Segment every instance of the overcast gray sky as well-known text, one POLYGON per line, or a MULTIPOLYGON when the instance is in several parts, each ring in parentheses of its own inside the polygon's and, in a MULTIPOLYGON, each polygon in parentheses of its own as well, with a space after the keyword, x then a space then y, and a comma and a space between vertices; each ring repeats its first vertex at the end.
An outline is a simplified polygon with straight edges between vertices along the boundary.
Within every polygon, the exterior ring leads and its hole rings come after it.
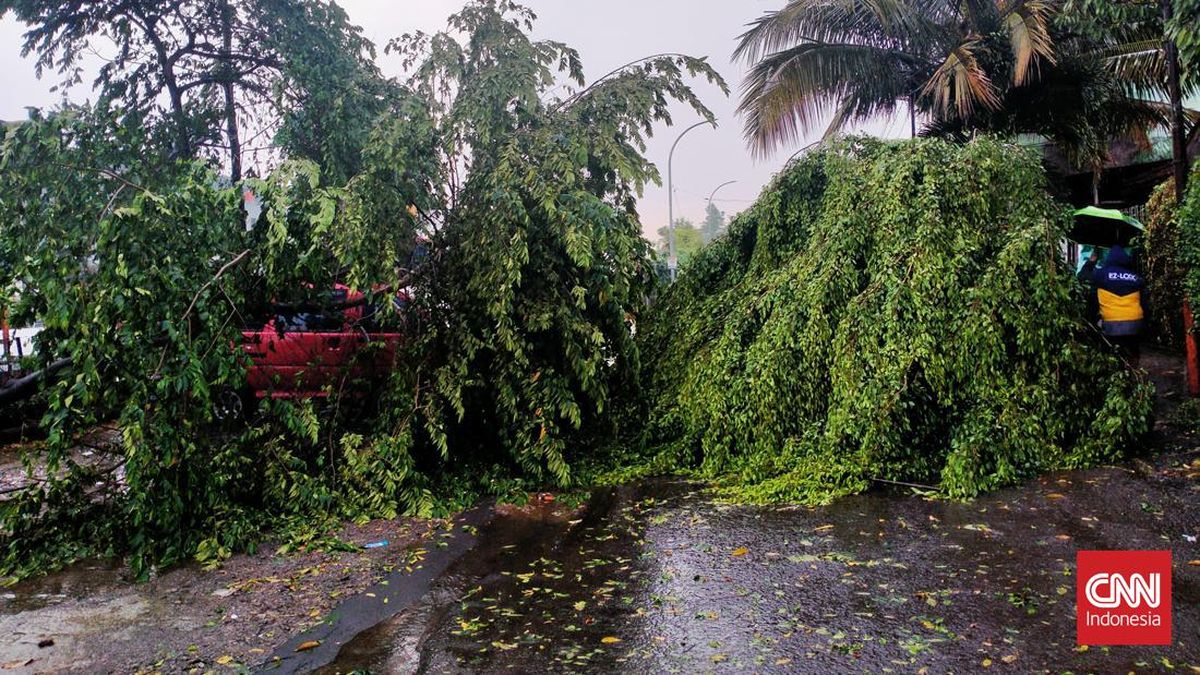
MULTIPOLYGON (((681 142, 675 154, 676 215, 701 222, 707 197, 721 182, 738 181, 717 194, 717 205, 730 214, 744 209, 793 151, 786 151, 769 160, 756 161, 747 150, 736 113, 738 92, 746 67, 730 60, 738 37, 752 19, 783 5, 785 0, 608 0, 604 2, 580 2, 576 0, 525 0, 539 15, 534 37, 564 41, 580 51, 589 80, 638 58, 662 52, 678 52, 707 57, 732 87, 728 99, 716 87, 696 81, 695 89, 719 119, 720 129, 696 128, 681 142)), ((443 28, 446 17, 462 6, 462 0, 338 0, 350 16, 381 49, 381 67, 386 75, 400 75, 399 62, 382 55, 382 47, 389 39, 414 30, 434 31, 443 28)), ((49 90, 59 79, 55 74, 38 81, 31 61, 20 57, 22 26, 10 16, 0 22, 0 119, 23 119, 26 106, 53 106, 61 97, 49 90)), ((649 145, 647 156, 658 165, 665 182, 668 153, 677 133, 699 119, 685 107, 677 107, 673 128, 659 128, 649 145)), ((647 234, 667 224, 667 189, 651 186, 640 204, 640 215, 647 234)), ((889 137, 907 134, 907 122, 882 120, 864 131, 889 137)), ((85 88, 70 92, 72 99, 86 99, 91 92, 85 88)))

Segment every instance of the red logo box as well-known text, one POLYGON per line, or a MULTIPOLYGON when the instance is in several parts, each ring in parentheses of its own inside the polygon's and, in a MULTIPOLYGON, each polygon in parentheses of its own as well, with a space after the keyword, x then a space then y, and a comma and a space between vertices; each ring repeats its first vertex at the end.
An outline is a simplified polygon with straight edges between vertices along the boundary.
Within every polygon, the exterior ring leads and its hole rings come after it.
POLYGON ((1081 645, 1170 645, 1172 640, 1171 609, 1172 556, 1170 551, 1077 551, 1077 643, 1081 645))

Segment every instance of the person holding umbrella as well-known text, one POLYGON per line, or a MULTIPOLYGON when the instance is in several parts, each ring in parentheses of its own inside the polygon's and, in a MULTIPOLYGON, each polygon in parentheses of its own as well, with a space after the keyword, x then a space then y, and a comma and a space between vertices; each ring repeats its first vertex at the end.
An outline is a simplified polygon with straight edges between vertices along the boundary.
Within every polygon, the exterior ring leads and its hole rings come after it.
POLYGON ((1068 238, 1079 243, 1096 247, 1110 247, 1102 266, 1098 270, 1099 252, 1094 249, 1078 276, 1080 282, 1090 283, 1092 291, 1089 296, 1089 316, 1099 319, 1101 331, 1126 359, 1136 366, 1140 355, 1140 341, 1145 315, 1142 294, 1145 284, 1143 277, 1137 273, 1132 258, 1126 248, 1132 240, 1142 234, 1144 227, 1137 220, 1118 211, 1093 207, 1086 207, 1075 212, 1074 224, 1068 238))
MULTIPOLYGON (((1092 280, 1102 333, 1133 365, 1137 365, 1140 355, 1140 342, 1145 313, 1142 301, 1142 291, 1145 285, 1144 279, 1135 271, 1132 258, 1122 245, 1110 248, 1103 267, 1092 272, 1092 280)), ((1095 267, 1095 260, 1090 260, 1084 270, 1095 267)))

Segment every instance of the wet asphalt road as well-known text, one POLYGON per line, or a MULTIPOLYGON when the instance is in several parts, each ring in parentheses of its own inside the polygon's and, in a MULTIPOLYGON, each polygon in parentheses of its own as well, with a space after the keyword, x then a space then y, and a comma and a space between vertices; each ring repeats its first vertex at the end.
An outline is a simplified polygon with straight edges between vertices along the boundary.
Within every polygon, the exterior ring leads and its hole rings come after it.
POLYGON ((652 483, 599 492, 581 513, 562 515, 544 507, 502 513, 478 531, 478 541, 397 615, 346 641, 325 672, 631 672, 635 673, 770 672, 1197 672, 1200 667, 1200 506, 1200 455, 1194 452, 1087 471, 1057 474, 965 504, 930 500, 910 494, 877 493, 848 498, 824 508, 750 508, 718 504, 700 488, 680 483, 652 483), (1075 552, 1094 549, 1171 549, 1174 556, 1174 644, 1168 647, 1077 647, 1075 641, 1075 552))

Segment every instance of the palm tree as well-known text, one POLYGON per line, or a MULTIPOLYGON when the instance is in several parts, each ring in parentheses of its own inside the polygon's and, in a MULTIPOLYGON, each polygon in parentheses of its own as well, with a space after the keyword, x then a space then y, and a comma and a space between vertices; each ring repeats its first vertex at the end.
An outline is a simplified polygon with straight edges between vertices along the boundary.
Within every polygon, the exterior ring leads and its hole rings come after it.
POLYGON ((1067 6, 1068 23, 1075 29, 1088 34, 1110 70, 1118 76, 1132 97, 1165 102, 1159 106, 1165 113, 1165 124, 1171 133, 1177 199, 1182 199, 1189 171, 1187 129, 1195 129, 1196 113, 1185 108, 1182 100, 1195 94, 1200 87, 1200 72, 1195 68, 1184 68, 1185 63, 1195 65, 1198 49, 1195 39, 1182 43, 1188 49, 1180 50, 1180 30, 1193 26, 1200 15, 1200 3, 1196 0, 1161 0, 1157 3, 1110 3, 1093 0, 1072 0, 1067 6), (1184 60, 1181 51, 1185 51, 1189 59, 1184 60))
MULTIPOLYGON (((1148 148, 1150 131, 1155 128, 1171 129, 1176 123, 1170 98, 1162 26, 1153 13, 1136 21, 1128 15, 1121 21, 1098 19, 1093 13, 1070 7, 1055 16, 1050 29, 1057 60, 1040 68, 1039 73, 1024 84, 1003 89, 999 105, 965 116, 953 113, 934 118, 923 132, 930 135, 965 137, 976 132, 1012 134, 1037 133, 1061 150, 1074 168, 1091 171, 1096 182, 1108 160, 1112 141, 1119 138, 1135 139, 1148 148)), ((1196 114, 1187 110, 1178 124, 1181 128, 1194 125, 1196 114)), ((1195 91, 1195 80, 1184 80, 1184 95, 1189 95, 1195 91)))
POLYGON ((1054 8, 1048 0, 790 0, 783 9, 763 15, 741 38, 734 57, 754 63, 743 87, 740 111, 746 118, 745 134, 753 150, 760 155, 798 139, 828 113, 833 115, 824 135, 833 135, 849 123, 893 113, 902 103, 907 105, 916 134, 915 113, 919 110, 937 119, 950 118, 969 119, 979 111, 995 110, 1002 104, 1002 86, 1027 84, 1042 65, 1056 61, 1048 24, 1054 8), (1004 64, 1003 81, 998 86, 999 69, 990 71, 985 64, 1004 64))

